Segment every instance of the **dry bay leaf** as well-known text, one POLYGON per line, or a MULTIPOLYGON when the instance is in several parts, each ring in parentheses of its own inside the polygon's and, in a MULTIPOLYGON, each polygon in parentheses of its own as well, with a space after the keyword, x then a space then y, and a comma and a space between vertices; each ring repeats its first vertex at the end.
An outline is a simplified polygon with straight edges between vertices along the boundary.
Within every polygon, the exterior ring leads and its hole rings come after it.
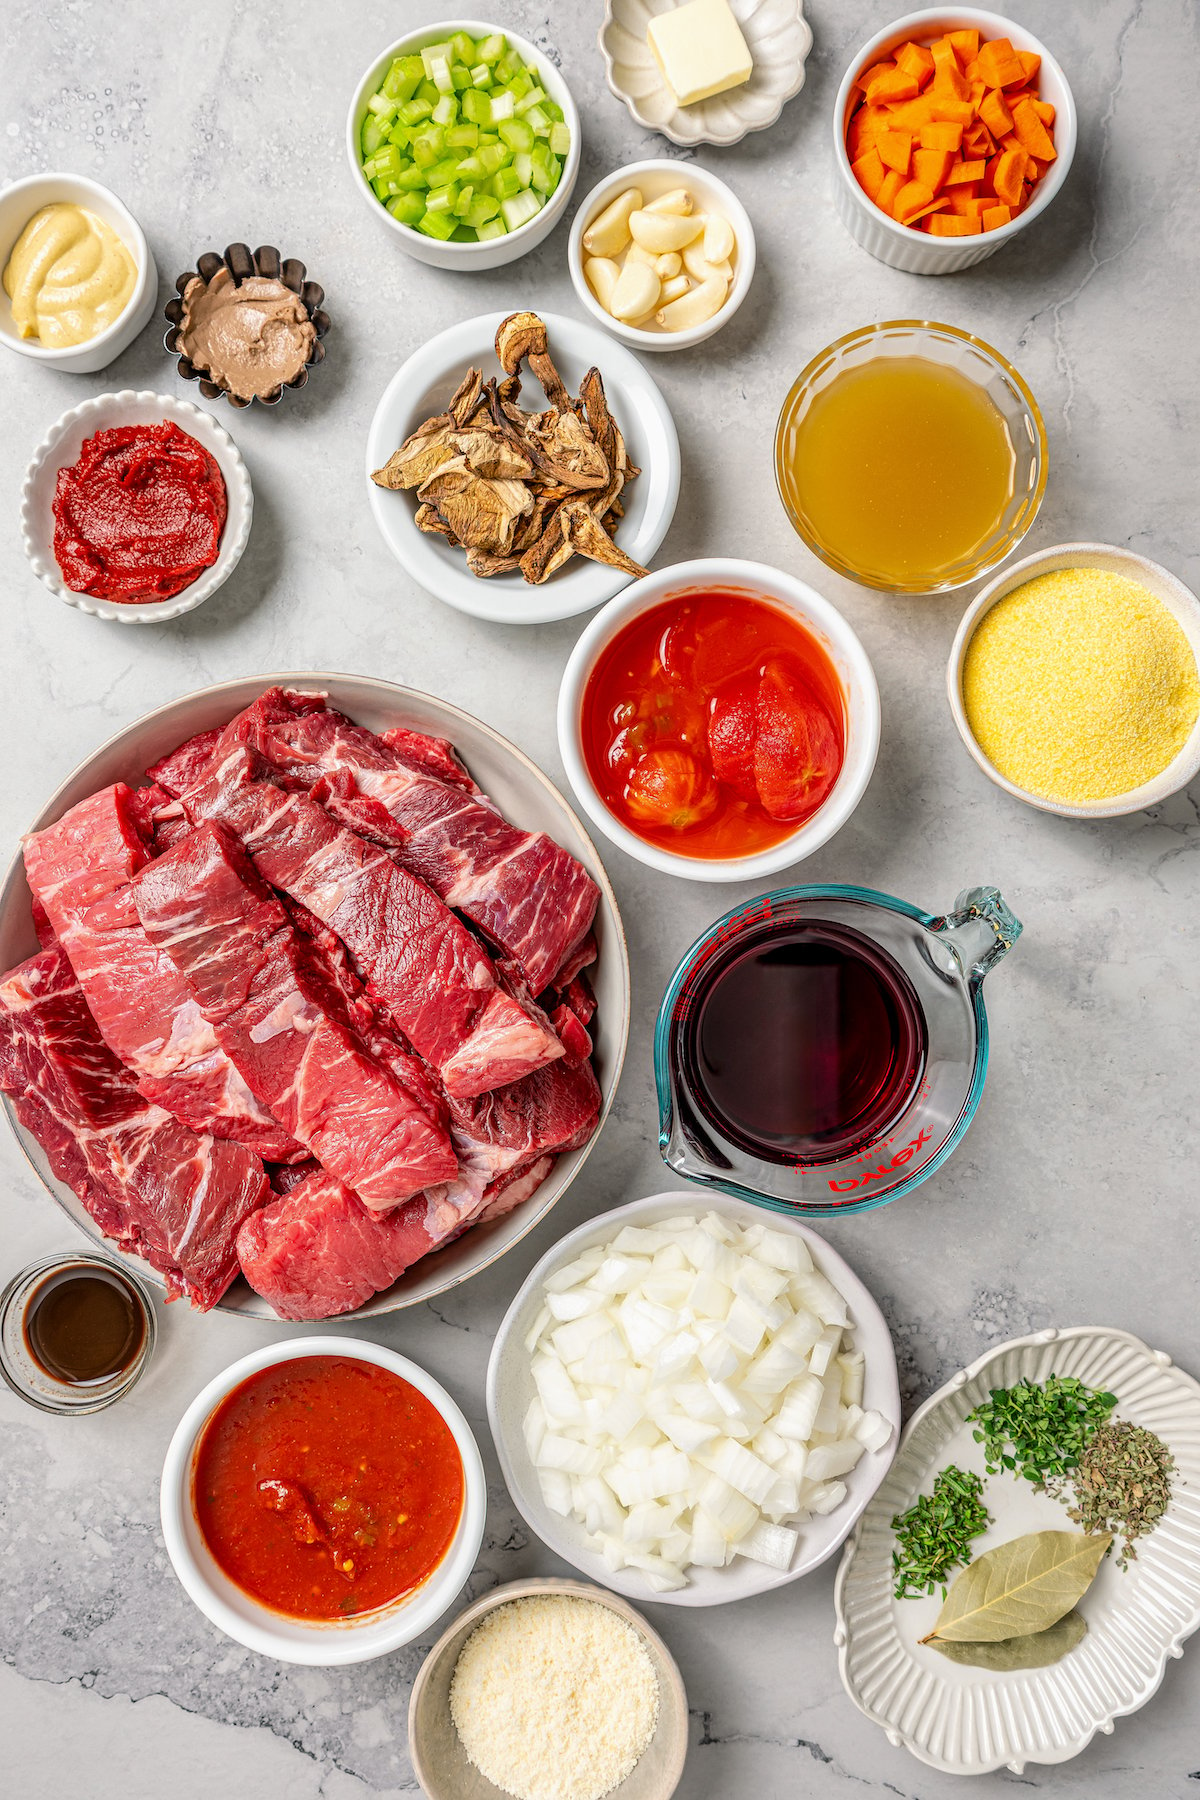
POLYGON ((923 1642, 946 1640, 961 1642, 993 1642, 1043 1632, 1074 1607, 1090 1585, 1112 1540, 1110 1536, 1047 1530, 1018 1537, 981 1556, 959 1574, 951 1586, 933 1630, 923 1642))
POLYGON ((955 1663, 1001 1672, 1047 1667, 1057 1663, 1081 1642, 1087 1631, 1086 1619, 1076 1610, 1072 1610, 1043 1631, 995 1641, 973 1642, 933 1639, 930 1646, 955 1663))

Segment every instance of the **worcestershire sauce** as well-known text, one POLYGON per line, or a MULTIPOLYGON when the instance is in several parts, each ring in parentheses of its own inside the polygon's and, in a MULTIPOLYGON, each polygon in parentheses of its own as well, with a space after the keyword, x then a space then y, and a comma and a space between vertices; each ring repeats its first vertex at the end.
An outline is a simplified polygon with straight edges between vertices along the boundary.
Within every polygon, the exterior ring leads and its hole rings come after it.
POLYGON ((861 933, 831 921, 770 928, 717 959, 690 1012, 684 1051, 693 1092, 720 1131, 759 1158, 779 1163, 831 1161, 879 1138, 901 1112, 921 1077, 926 1055, 926 1024, 913 986, 893 958, 861 933))
POLYGON ((23 1335, 29 1355, 51 1380, 78 1387, 100 1384, 131 1366, 141 1351, 146 1334, 143 1316, 120 1273, 101 1270, 91 1265, 78 1265, 53 1272, 36 1288, 27 1303, 23 1318, 23 1335))

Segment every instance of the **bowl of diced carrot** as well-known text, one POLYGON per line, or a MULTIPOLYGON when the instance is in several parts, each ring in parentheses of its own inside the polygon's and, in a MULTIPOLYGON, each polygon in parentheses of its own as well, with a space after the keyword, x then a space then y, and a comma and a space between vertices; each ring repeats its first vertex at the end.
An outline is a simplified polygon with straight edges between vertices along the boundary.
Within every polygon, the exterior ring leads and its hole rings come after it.
POLYGON ((839 91, 834 118, 838 212, 854 237, 877 258, 894 267, 918 274, 952 273, 986 258, 1046 209, 1065 182, 1078 136, 1075 107, 1065 74, 1048 49, 1022 27, 991 11, 930 9, 905 16, 877 35, 853 57, 839 91))

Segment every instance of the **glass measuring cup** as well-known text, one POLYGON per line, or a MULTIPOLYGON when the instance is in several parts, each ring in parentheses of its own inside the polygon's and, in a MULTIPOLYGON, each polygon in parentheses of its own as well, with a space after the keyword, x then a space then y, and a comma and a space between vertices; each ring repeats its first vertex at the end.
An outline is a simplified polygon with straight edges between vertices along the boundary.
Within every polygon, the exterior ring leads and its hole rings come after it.
POLYGON ((723 916, 691 946, 674 973, 659 1010, 655 1039, 655 1069, 660 1111, 659 1149, 667 1165, 689 1179, 731 1192, 782 1212, 834 1214, 864 1211, 896 1198, 932 1174, 958 1144, 977 1108, 987 1068, 988 1027, 981 989, 985 976, 1015 943, 1023 928, 994 887, 973 888, 960 894, 952 913, 934 916, 890 895, 852 886, 812 885, 786 888, 757 897, 723 916), (861 958, 883 973, 912 1029, 905 1030, 909 1066, 890 1107, 863 1110, 859 1131, 790 1149, 753 1140, 716 1103, 704 1079, 699 1026, 719 978, 754 952, 768 952, 773 943, 801 942, 815 927, 827 938, 858 946, 861 958))

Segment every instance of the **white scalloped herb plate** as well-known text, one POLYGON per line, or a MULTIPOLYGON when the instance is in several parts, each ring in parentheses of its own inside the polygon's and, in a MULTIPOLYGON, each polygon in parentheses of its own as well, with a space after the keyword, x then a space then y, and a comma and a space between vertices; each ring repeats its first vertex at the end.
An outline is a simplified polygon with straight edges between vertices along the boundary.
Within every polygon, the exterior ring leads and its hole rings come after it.
POLYGON ((702 143, 730 146, 752 131, 762 130, 776 123, 784 105, 804 86, 806 61, 814 38, 803 13, 803 0, 730 0, 755 64, 749 81, 741 86, 682 109, 667 88, 646 37, 652 16, 673 9, 678 0, 606 0, 605 15, 598 36, 611 92, 625 103, 634 119, 647 130, 660 132, 674 143, 689 147, 702 143))
MULTIPOLYGON (((1067 1760, 1085 1748, 1097 1731, 1111 1733, 1115 1719, 1140 1708, 1160 1686, 1168 1656, 1181 1656, 1183 1642, 1200 1624, 1200 1385, 1132 1335, 1098 1326, 1046 1331, 999 1346, 956 1375, 915 1413, 904 1432, 895 1461, 846 1545, 835 1587, 840 1672, 848 1694, 862 1712, 927 1765, 961 1776, 1067 1760), (1109 1557, 1081 1605, 1090 1629, 1082 1644, 1054 1667, 1001 1675, 953 1664, 916 1641, 933 1627, 941 1599, 895 1601, 891 1583, 892 1517, 928 1489, 936 1472, 950 1462, 984 1473, 982 1453, 964 1419, 993 1387, 1010 1386, 1023 1376, 1042 1382, 1053 1371, 1117 1395, 1119 1416, 1157 1432, 1177 1463, 1171 1505, 1157 1529, 1138 1544, 1138 1559, 1123 1573, 1109 1557)), ((1003 1474, 988 1479, 985 1499, 995 1522, 978 1546, 981 1551, 1029 1530, 1072 1528, 1062 1504, 1003 1474)))

